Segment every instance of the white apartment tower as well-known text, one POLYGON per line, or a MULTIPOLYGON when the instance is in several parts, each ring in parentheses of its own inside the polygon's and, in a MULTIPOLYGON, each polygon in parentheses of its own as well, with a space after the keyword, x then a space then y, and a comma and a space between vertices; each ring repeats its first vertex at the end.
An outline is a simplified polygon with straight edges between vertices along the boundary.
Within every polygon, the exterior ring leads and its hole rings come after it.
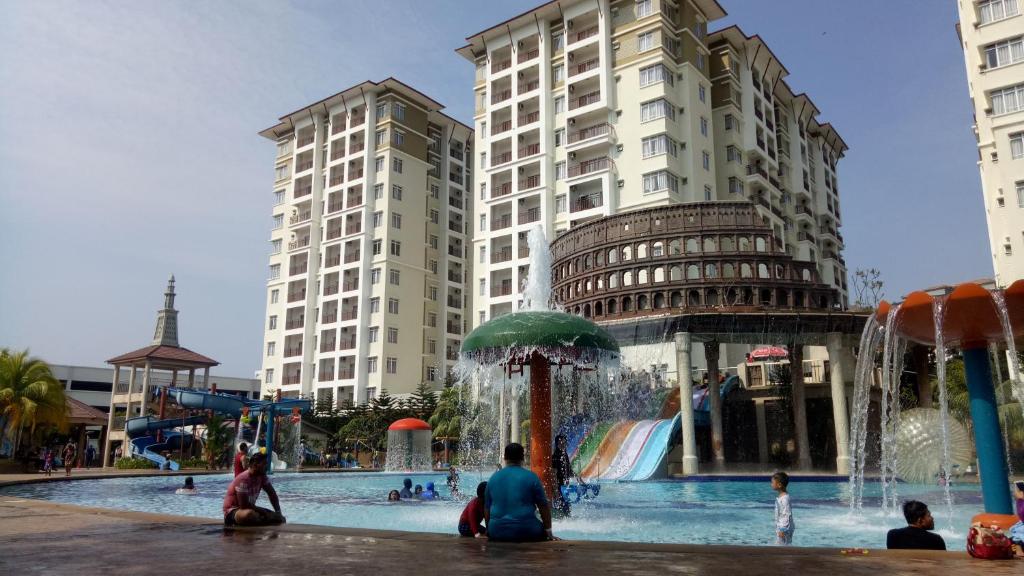
POLYGON ((801 260, 816 262, 822 281, 836 288, 843 304, 847 301, 836 165, 847 147, 830 125, 817 122, 818 110, 806 95, 793 93, 783 79, 788 73, 758 36, 749 37, 735 27, 708 34, 708 23, 726 16, 716 0, 564 0, 548 3, 474 35, 457 51, 475 65, 476 202, 472 217, 474 276, 472 283, 474 325, 516 308, 528 266, 527 229, 540 224, 551 239, 572 227, 599 218, 638 209, 693 202, 750 200, 772 224, 776 246, 801 260))
POLYGON ((282 117, 278 124, 259 133, 276 143, 273 219, 261 378, 264 395, 279 390, 284 396, 364 402, 386 388, 392 394, 410 394, 421 381, 441 385, 460 345, 468 308, 466 284, 472 269, 466 257, 470 208, 472 130, 442 113, 443 105, 391 77, 381 82, 364 82, 282 117))
POLYGON ((1004 287, 1024 277, 1024 17, 1021 12, 1021 0, 958 0, 959 20, 958 30, 964 51, 969 91, 974 109, 974 131, 977 141, 979 155, 978 160, 996 285, 1004 287))

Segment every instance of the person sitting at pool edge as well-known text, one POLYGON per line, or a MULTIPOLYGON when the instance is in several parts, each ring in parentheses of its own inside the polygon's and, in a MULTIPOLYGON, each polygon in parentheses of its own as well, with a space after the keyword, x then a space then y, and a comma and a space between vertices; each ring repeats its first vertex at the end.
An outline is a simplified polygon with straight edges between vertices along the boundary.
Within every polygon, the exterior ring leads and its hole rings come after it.
POLYGON ((486 487, 488 483, 486 481, 478 484, 477 491, 477 496, 470 501, 464 509, 460 517, 458 527, 459 534, 464 537, 473 537, 477 538, 486 537, 486 529, 481 524, 484 517, 484 503, 486 487))
POLYGON ((484 515, 490 541, 529 542, 555 539, 552 533, 551 509, 539 477, 532 471, 523 467, 524 447, 517 443, 511 443, 504 448, 505 467, 492 475, 485 490, 484 515), (539 511, 542 520, 537 519, 535 511, 539 511))
POLYGON ((233 467, 234 475, 236 477, 245 471, 246 466, 245 463, 245 459, 248 453, 248 445, 243 442, 238 445, 238 451, 234 457, 233 467))
POLYGON ((929 531, 934 529, 934 520, 928 508, 924 503, 914 500, 909 500, 903 504, 903 512, 908 525, 904 528, 892 529, 887 533, 887 549, 911 549, 946 550, 946 546, 942 537, 929 531))
POLYGON ((267 457, 264 453, 257 453, 249 458, 248 469, 234 478, 228 487, 223 503, 224 522, 225 526, 249 526, 272 525, 284 523, 287 519, 282 515, 279 499, 266 473, 267 457), (261 491, 265 491, 274 509, 273 511, 255 505, 259 497, 261 491))
POLYGON ((413 497, 412 489, 412 480, 409 478, 405 478, 403 481, 403 487, 399 494, 401 498, 407 499, 413 497))

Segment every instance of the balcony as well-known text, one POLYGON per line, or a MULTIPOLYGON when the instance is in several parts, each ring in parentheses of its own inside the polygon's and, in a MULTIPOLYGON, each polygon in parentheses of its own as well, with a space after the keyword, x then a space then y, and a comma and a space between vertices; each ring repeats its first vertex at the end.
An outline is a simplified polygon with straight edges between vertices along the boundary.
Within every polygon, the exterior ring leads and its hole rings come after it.
POLYGON ((361 232, 361 223, 354 224, 350 224, 345 227, 345 234, 348 235, 357 234, 361 232))
POLYGON ((600 57, 594 57, 582 63, 575 65, 571 72, 570 76, 575 76, 598 68, 600 64, 600 57))
POLYGON ((449 180, 454 183, 461 185, 463 184, 463 175, 459 173, 455 172, 449 172, 449 180))
POLYGON ((328 296, 337 294, 339 290, 339 283, 335 282, 333 283, 324 285, 323 295, 328 296))
POLYGON ((360 141, 358 142, 354 142, 350 143, 349 150, 349 154, 354 154, 363 151, 365 148, 365 142, 360 141))
POLYGON ((448 322, 446 325, 446 332, 450 334, 462 334, 461 323, 457 322, 448 322))
MULTIPOLYGON (((319 382, 328 382, 334 380, 334 373, 333 369, 325 371, 321 370, 318 374, 317 378, 319 382)), ((330 351, 332 350, 325 350, 330 351)), ((326 351, 322 350, 320 351, 326 351)))
POLYGON ((592 26, 576 33, 573 37, 574 38, 573 43, 582 41, 597 35, 599 31, 599 26, 596 24, 592 26))
POLYGON ((343 146, 336 144, 332 144, 332 148, 330 157, 330 161, 334 161, 339 159, 345 156, 345 151, 343 146))
POLYGON ((508 131, 512 129, 512 120, 508 120, 500 122, 494 124, 491 129, 491 136, 496 135, 508 131))
POLYGON ((455 220, 450 220, 448 224, 448 229, 453 232, 459 233, 463 233, 463 225, 461 221, 455 220))
POLYGON ((300 318, 286 322, 286 330, 298 329, 304 327, 304 318, 300 318))
POLYGON ((454 246, 448 245, 447 253, 451 256, 459 258, 463 258, 462 249, 460 246, 454 246))
POLYGON ((304 300, 306 296, 306 292, 304 288, 303 290, 296 292, 289 292, 287 296, 287 302, 291 303, 304 300))
POLYGON ((598 192, 578 197, 571 204, 570 211, 573 212, 585 211, 603 206, 603 199, 602 194, 598 192))
POLYGON ((343 283, 342 287, 345 292, 357 290, 359 287, 359 283, 358 278, 354 280, 347 280, 343 283))
POLYGON ((327 208, 327 212, 331 213, 339 211, 343 209, 343 202, 339 199, 329 201, 327 208))
POLYGON ((308 145, 313 144, 315 138, 315 134, 308 134, 310 135, 300 136, 297 143, 297 147, 301 148, 308 145))
POLYGON ((451 195, 448 199, 449 206, 460 209, 463 209, 464 204, 462 199, 451 195))
POLYGON ((308 269, 308 264, 301 264, 303 265, 290 267, 289 272, 290 275, 297 275, 307 273, 308 269))
POLYGON ((305 210, 297 213, 293 215, 289 218, 289 224, 294 225, 298 223, 307 221, 311 219, 311 210, 305 210))
POLYGON ((602 157, 582 162, 574 166, 569 167, 568 172, 568 177, 573 178, 578 177, 608 169, 613 164, 610 158, 606 157, 602 157))
POLYGON ((569 134, 567 141, 570 145, 601 136, 609 135, 613 133, 613 129, 611 125, 607 123, 603 123, 597 125, 585 128, 569 134))
POLYGON ((569 109, 572 110, 599 102, 601 98, 600 90, 594 91, 574 99, 570 100, 570 104, 569 109))
POLYGON ((298 385, 301 381, 301 374, 295 374, 293 375, 287 375, 283 376, 282 381, 282 385, 298 385))
POLYGON ((513 256, 513 252, 511 247, 505 247, 500 250, 494 252, 491 256, 491 264, 498 264, 511 261, 513 256))
POLYGON ((493 231, 511 227, 512 223, 512 214, 506 214, 499 217, 496 217, 492 220, 490 228, 492 232, 493 231))
POLYGON ((336 256, 325 258, 325 268, 329 268, 340 265, 341 261, 340 255, 336 256))
POLYGON ((491 198, 497 198, 508 195, 512 193, 512 182, 507 182, 496 186, 492 188, 491 198))
POLYGON ((490 293, 491 297, 497 297, 508 296, 512 294, 512 288, 511 283, 503 284, 497 287, 493 288, 490 293))
POLYGON ((523 224, 535 222, 540 220, 541 215, 541 211, 539 207, 524 210, 519 212, 519 224, 523 224))
POLYGON ((539 142, 535 144, 531 144, 520 148, 518 152, 520 159, 535 155, 540 153, 540 147, 539 142))
POLYGON ((502 60, 498 60, 492 63, 491 68, 491 74, 501 72, 508 69, 512 66, 512 62, 511 58, 502 60))
POLYGON ((365 122, 365 118, 366 118, 365 114, 360 115, 352 116, 351 120, 351 124, 353 127, 361 125, 365 122))
POLYGON ((493 93, 491 97, 491 104, 497 104, 505 101, 511 99, 512 95, 511 89, 507 89, 499 92, 493 93))
POLYGON ((540 186, 540 174, 534 174, 520 179, 519 184, 519 191, 535 188, 540 186))
POLYGON ((522 127, 539 121, 539 111, 536 111, 528 113, 519 115, 518 119, 518 123, 520 127, 522 127))
POLYGON ((806 232, 798 232, 798 241, 802 241, 811 242, 812 244, 816 242, 816 238, 812 235, 806 232))
POLYGON ((328 186, 333 187, 342 184, 344 180, 343 174, 333 174, 329 180, 328 186))
POLYGON ((520 50, 517 57, 517 63, 523 63, 538 57, 539 55, 539 48, 534 48, 529 50, 520 50))
POLYGON ((453 271, 449 271, 447 275, 448 280, 452 282, 458 283, 462 283, 462 276, 460 272, 453 271))
POLYGON ((302 346, 297 346, 299 347, 285 348, 284 356, 289 357, 302 356, 302 346))
POLYGON ((295 250, 308 247, 310 244, 310 239, 308 236, 301 239, 290 241, 288 245, 288 250, 295 250))
POLYGON ((349 368, 345 369, 339 369, 338 376, 338 380, 350 380, 355 378, 355 373, 354 368, 349 368))
MULTIPOLYGON (((354 335, 350 338, 342 339, 340 344, 339 349, 343 351, 355 349, 356 347, 356 340, 354 335)), ((354 376, 350 376, 347 378, 351 378, 354 376)), ((348 371, 351 372, 351 370, 348 371)))
POLYGON ((364 169, 360 168, 356 170, 349 170, 349 180, 354 180, 362 178, 364 174, 364 169))
POLYGON ((358 319, 358 308, 355 307, 348 310, 343 310, 341 317, 342 321, 349 321, 358 319))
POLYGON ((313 165, 313 162, 310 158, 310 160, 299 163, 296 166, 296 172, 303 172, 312 169, 313 165))
POLYGON ((293 197, 298 198, 306 196, 312 193, 312 185, 307 185, 309 186, 298 187, 295 189, 293 197))
POLYGON ((347 203, 349 208, 351 208, 362 205, 363 201, 363 197, 362 194, 350 194, 347 199, 347 203))
POLYGON ((524 94, 530 92, 539 88, 539 80, 531 80, 533 81, 523 82, 518 84, 518 94, 524 94))
POLYGON ((338 317, 336 312, 330 313, 324 312, 322 323, 327 324, 336 322, 338 317))
POLYGON ((455 308, 462 308, 462 298, 455 296, 447 296, 447 303, 448 307, 455 308))
POLYGON ((455 148, 450 148, 449 155, 453 158, 459 161, 463 161, 464 157, 463 150, 455 148))
POLYGON ((356 250, 352 251, 347 251, 344 255, 344 259, 345 263, 351 263, 355 262, 359 260, 361 255, 360 250, 356 250))
POLYGON ((491 167, 493 167, 513 161, 512 160, 512 155, 511 151, 500 154, 495 154, 492 158, 491 167))

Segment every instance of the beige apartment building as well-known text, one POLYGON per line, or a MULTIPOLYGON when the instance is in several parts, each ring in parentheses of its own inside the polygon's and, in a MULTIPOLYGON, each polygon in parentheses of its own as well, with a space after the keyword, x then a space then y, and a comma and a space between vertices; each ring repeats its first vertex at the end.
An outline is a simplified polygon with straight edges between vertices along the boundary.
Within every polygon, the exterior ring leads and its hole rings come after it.
POLYGON ((474 35, 457 51, 475 65, 475 206, 472 212, 473 326, 517 308, 528 265, 527 230, 540 224, 550 239, 575 226, 604 217, 640 209, 695 202, 748 200, 772 224, 774 249, 815 264, 821 278, 838 292, 840 306, 847 303, 846 267, 842 257, 841 214, 836 166, 847 146, 830 124, 817 121, 819 111, 808 96, 794 92, 785 80, 789 73, 760 38, 732 27, 709 34, 708 25, 726 14, 716 0, 565 0, 548 3, 474 35))
POLYGON ((421 381, 442 385, 446 371, 454 362, 465 328, 471 264, 467 257, 472 174, 471 154, 472 130, 441 112, 443 105, 391 77, 381 82, 364 82, 281 117, 278 124, 259 133, 276 143, 274 199, 261 382, 264 394, 280 390, 284 396, 364 402, 386 389, 393 394, 410 394, 421 381))
POLYGON ((1024 17, 1021 12, 1021 0, 958 0, 959 19, 958 30, 964 52, 969 91, 974 109, 974 131, 978 146, 978 160, 996 285, 1004 287, 1024 277, 1024 17))

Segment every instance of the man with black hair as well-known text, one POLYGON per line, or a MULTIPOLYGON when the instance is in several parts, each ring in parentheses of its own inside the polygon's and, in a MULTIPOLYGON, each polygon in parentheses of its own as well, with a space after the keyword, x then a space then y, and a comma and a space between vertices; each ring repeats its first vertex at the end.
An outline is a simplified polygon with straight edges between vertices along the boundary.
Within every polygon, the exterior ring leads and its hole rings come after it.
POLYGON ((283 524, 286 520, 282 514, 279 499, 266 473, 267 457, 264 453, 256 453, 248 459, 248 468, 233 479, 228 488, 223 502, 224 526, 257 526, 283 524), (262 491, 266 492, 274 511, 255 505, 262 491))
POLYGON ((909 500, 903 504, 903 512, 908 525, 907 527, 890 530, 887 535, 887 549, 911 549, 946 550, 946 546, 942 537, 931 532, 934 528, 934 520, 928 508, 924 503, 914 500, 909 500))
POLYGON ((523 467, 524 455, 524 447, 516 442, 505 446, 504 454, 505 466, 493 474, 489 480, 485 491, 484 514, 487 527, 488 538, 493 541, 530 542, 555 539, 552 532, 551 508, 539 477, 532 471, 523 467), (541 519, 537 519, 536 512, 539 512, 541 519))

